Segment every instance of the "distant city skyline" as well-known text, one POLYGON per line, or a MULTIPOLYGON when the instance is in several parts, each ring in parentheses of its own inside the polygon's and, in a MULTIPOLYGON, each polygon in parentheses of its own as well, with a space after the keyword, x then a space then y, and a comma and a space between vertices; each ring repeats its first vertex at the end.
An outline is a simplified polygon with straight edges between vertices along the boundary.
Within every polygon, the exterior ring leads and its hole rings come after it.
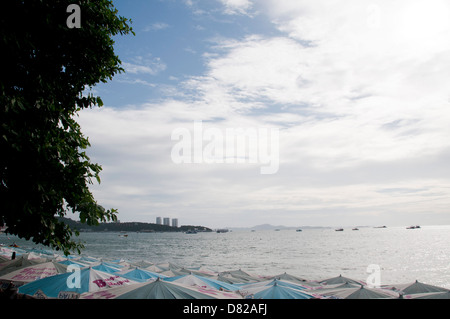
POLYGON ((116 208, 122 221, 149 222, 159 216, 177 218, 186 225, 203 225, 210 228, 247 227, 262 224, 293 226, 309 225, 314 226, 381 225, 394 226, 450 224, 450 124, 450 40, 450 2, 443 0, 426 1, 418 0, 382 1, 354 0, 330 1, 220 0, 131 1, 117 0, 113 2, 121 15, 131 19, 136 36, 115 37, 115 49, 126 72, 115 76, 112 81, 95 86, 92 91, 104 101, 104 107, 82 110, 78 119, 92 146, 86 151, 92 161, 102 165, 101 184, 90 187, 98 203, 106 208, 116 208), (272 158, 272 174, 262 174, 261 168, 270 168, 260 155, 273 155, 268 141, 258 135, 256 140, 243 139, 240 144, 225 140, 227 131, 243 132, 248 128, 273 130, 279 133, 277 143, 272 144, 277 156, 272 158), (195 156, 194 124, 202 122, 201 158, 195 156), (185 136, 186 142, 189 147, 178 147, 185 136))

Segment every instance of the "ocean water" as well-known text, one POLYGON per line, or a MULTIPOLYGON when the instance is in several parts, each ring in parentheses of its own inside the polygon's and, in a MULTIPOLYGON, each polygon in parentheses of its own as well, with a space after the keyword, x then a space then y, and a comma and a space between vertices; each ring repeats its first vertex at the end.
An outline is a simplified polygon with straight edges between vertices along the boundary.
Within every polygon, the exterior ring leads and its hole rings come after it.
MULTIPOLYGON (((205 266, 218 271, 241 269, 255 274, 266 275, 277 275, 285 272, 311 280, 322 280, 340 275, 359 280, 366 281, 372 273, 372 269, 379 267, 379 277, 381 285, 407 283, 417 280, 450 289, 450 226, 422 226, 422 229, 407 229, 403 227, 373 228, 361 228, 357 231, 353 231, 349 228, 341 232, 330 229, 304 229, 301 233, 294 230, 267 231, 236 231, 225 233, 199 233, 195 234, 175 233, 128 233, 128 237, 121 237, 119 233, 81 233, 77 239, 85 243, 84 255, 109 259, 121 258, 130 261, 172 262, 187 268, 205 266)), ((15 242, 23 247, 31 247, 33 244, 1 233, 0 243, 9 244, 15 242)))

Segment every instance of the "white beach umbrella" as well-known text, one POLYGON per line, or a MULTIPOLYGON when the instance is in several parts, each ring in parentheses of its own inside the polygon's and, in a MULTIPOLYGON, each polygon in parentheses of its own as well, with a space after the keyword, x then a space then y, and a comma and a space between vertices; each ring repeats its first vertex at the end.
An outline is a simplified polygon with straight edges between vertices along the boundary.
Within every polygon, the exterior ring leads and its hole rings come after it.
POLYGON ((224 292, 211 289, 207 289, 196 287, 189 287, 178 283, 170 282, 158 279, 157 280, 138 284, 126 287, 119 287, 92 293, 86 293, 81 295, 80 299, 242 299, 242 296, 233 292, 224 292))
POLYGON ((404 284, 393 285, 391 288, 406 295, 425 293, 443 292, 447 292, 450 290, 445 288, 427 284, 420 282, 416 280, 415 282, 404 284))
POLYGON ((362 285, 356 286, 351 283, 345 283, 345 284, 332 288, 317 289, 313 290, 308 290, 308 292, 316 296, 336 298, 337 299, 394 299, 399 298, 399 294, 394 292, 390 290, 378 288, 369 288, 362 285))
POLYGON ((20 256, 15 259, 6 261, 0 264, 0 276, 2 276, 6 274, 17 270, 23 268, 41 263, 47 262, 47 259, 43 258, 35 259, 28 259, 28 254, 25 254, 20 256))
POLYGON ((334 277, 320 281, 319 282, 320 284, 325 285, 333 285, 340 284, 351 283, 361 285, 365 285, 365 283, 364 282, 353 279, 346 277, 345 277, 340 274, 339 276, 335 277, 334 277))
POLYGON ((46 262, 24 267, 1 276, 0 277, 0 281, 5 282, 12 282, 17 285, 21 285, 27 283, 40 279, 47 277, 53 276, 67 271, 67 266, 56 262, 46 262))

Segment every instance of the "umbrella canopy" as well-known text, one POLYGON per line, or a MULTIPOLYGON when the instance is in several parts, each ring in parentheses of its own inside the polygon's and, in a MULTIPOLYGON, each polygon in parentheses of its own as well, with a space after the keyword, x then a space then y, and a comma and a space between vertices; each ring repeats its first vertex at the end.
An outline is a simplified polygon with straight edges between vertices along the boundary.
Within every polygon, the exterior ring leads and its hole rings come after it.
POLYGON ((116 273, 116 274, 128 279, 133 280, 139 282, 145 282, 152 279, 163 278, 161 279, 168 278, 168 277, 162 274, 158 273, 151 272, 143 269, 137 268, 133 269, 130 269, 116 273))
POLYGON ((307 280, 293 275, 287 274, 285 271, 285 273, 270 277, 270 279, 279 279, 289 281, 296 283, 302 284, 307 282, 307 280))
POLYGON ((164 270, 162 271, 169 270, 179 270, 183 268, 182 266, 171 262, 166 262, 162 263, 157 263, 155 266, 159 267, 157 268, 164 270))
POLYGON ((65 298, 68 292, 72 293, 71 295, 97 291, 103 288, 113 287, 136 284, 137 282, 119 276, 93 269, 93 267, 89 268, 85 268, 80 270, 78 283, 77 281, 75 273, 69 272, 41 279, 24 285, 19 288, 19 293, 33 296, 38 293, 40 297, 55 298, 65 298))
POLYGON ((219 281, 211 278, 192 274, 184 275, 165 279, 167 281, 180 283, 189 286, 195 286, 220 290, 236 291, 240 289, 240 287, 235 285, 224 282, 219 281))
POLYGON ((176 283, 158 279, 157 280, 126 287, 120 287, 81 295, 81 299, 243 299, 240 295, 235 293, 206 289, 195 287, 190 287, 176 283))
POLYGON ((112 274, 113 274, 120 271, 120 269, 115 267, 112 267, 110 264, 102 263, 91 267, 93 268, 93 269, 105 272, 112 274))
POLYGON ((319 283, 323 285, 333 285, 340 284, 351 283, 361 285, 365 283, 360 281, 359 281, 346 277, 342 277, 344 276, 340 275, 336 277, 335 277, 320 281, 319 283))
POLYGON ((13 260, 9 260, 0 264, 0 276, 2 276, 11 272, 25 267, 34 265, 48 261, 45 259, 28 259, 28 256, 29 255, 25 254, 20 256, 13 260))
POLYGON ((144 268, 149 267, 153 265, 154 265, 154 263, 149 261, 143 260, 140 261, 131 263, 130 266, 135 267, 144 268))
POLYGON ((399 298, 399 295, 391 291, 378 288, 368 288, 361 285, 358 287, 351 283, 347 283, 333 288, 323 289, 319 289, 310 291, 313 295, 317 296, 328 297, 339 299, 390 299, 399 298))
POLYGON ((277 280, 273 280, 269 283, 265 284, 257 284, 247 285, 241 288, 240 292, 248 298, 250 297, 256 299, 309 299, 314 298, 314 296, 299 289, 294 288, 296 285, 292 283, 288 283, 283 281, 277 280))
POLYGON ((448 292, 442 292, 424 293, 408 295, 403 296, 403 298, 408 299, 450 299, 450 291, 446 291, 448 292))
POLYGON ((69 266, 71 265, 75 265, 81 268, 89 267, 89 265, 79 262, 75 261, 71 259, 67 259, 65 260, 57 261, 58 263, 69 266))
POLYGON ((220 272, 219 275, 226 278, 234 284, 237 283, 248 283, 257 282, 265 280, 266 279, 262 278, 246 273, 240 269, 238 270, 234 270, 230 271, 220 272))
POLYGON ((423 293, 440 292, 445 292, 449 291, 448 289, 419 282, 416 280, 415 282, 406 284, 395 285, 391 288, 402 293, 406 295, 423 293))
POLYGON ((1 276, 0 281, 6 281, 15 283, 17 285, 28 283, 33 281, 47 277, 53 276, 61 273, 65 273, 67 269, 67 265, 64 265, 57 262, 46 262, 24 267, 19 269, 1 276))

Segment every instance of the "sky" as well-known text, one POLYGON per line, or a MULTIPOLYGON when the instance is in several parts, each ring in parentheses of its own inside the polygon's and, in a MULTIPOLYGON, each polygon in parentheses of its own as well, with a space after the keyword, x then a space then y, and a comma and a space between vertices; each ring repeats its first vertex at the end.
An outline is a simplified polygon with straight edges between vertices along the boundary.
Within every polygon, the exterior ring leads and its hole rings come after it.
POLYGON ((180 225, 201 225, 213 228, 228 227, 250 227, 261 224, 293 226, 398 226, 450 224, 450 3, 445 0, 329 0, 325 1, 277 0, 115 0, 114 4, 120 15, 130 18, 136 35, 116 36, 115 50, 126 72, 115 76, 111 82, 94 86, 90 92, 102 97, 104 107, 81 110, 78 120, 91 145, 87 152, 92 161, 102 165, 101 183, 92 185, 91 189, 98 203, 105 207, 119 209, 118 220, 155 223, 156 217, 178 218, 180 225))

